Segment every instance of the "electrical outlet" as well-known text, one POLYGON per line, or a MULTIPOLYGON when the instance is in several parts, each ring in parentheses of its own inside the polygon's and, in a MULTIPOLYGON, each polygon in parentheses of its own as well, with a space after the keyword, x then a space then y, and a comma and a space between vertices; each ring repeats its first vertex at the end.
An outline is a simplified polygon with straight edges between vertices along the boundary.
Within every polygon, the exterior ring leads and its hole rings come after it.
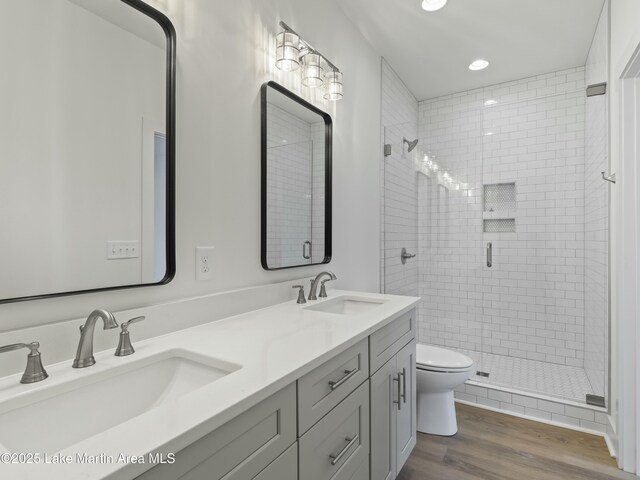
POLYGON ((211 247, 196 247, 196 280, 204 281, 213 278, 212 267, 213 255, 214 247, 210 246, 211 247))

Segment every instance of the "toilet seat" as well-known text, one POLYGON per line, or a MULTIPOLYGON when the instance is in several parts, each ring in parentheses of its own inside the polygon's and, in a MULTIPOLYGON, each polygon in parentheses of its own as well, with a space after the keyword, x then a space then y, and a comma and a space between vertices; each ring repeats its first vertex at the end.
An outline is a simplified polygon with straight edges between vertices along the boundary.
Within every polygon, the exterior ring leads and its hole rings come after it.
POLYGON ((443 348, 428 345, 418 344, 416 347, 416 369, 423 370, 446 373, 463 372, 469 371, 473 366, 473 360, 465 355, 443 348))

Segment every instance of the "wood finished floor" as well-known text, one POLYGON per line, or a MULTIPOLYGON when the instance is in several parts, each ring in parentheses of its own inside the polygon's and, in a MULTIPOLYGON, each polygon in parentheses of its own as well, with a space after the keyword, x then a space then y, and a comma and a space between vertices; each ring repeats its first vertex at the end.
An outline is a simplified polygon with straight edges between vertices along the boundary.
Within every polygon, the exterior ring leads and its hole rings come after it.
POLYGON ((620 471, 616 466, 615 460, 611 458, 603 438, 468 406, 456 404, 459 432, 453 437, 438 437, 418 433, 417 445, 400 474, 398 480, 548 480, 556 479, 571 480, 591 480, 638 479, 633 475, 620 471))

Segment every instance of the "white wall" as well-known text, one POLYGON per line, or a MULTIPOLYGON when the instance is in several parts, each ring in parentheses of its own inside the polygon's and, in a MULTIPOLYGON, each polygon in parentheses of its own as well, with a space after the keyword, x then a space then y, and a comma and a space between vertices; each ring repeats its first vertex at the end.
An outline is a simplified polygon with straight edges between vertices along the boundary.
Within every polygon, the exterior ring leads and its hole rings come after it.
MULTIPOLYGON (((622 303, 625 299, 637 297, 637 292, 624 292, 624 285, 620 281, 624 268, 629 266, 629 259, 625 259, 621 254, 624 210, 628 207, 621 202, 621 190, 625 180, 621 162, 621 147, 622 131, 620 119, 621 111, 621 90, 620 79, 629 61, 640 42, 640 30, 638 26, 640 19, 640 3, 635 0, 616 0, 609 2, 610 14, 610 80, 609 84, 610 100, 610 136, 611 140, 610 161, 610 171, 618 174, 618 185, 611 190, 611 272, 611 344, 612 376, 611 381, 612 425, 617 426, 617 431, 610 432, 614 442, 622 423, 631 424, 632 418, 618 418, 620 396, 619 392, 625 386, 619 381, 624 364, 630 359, 619 359, 618 354, 618 326, 624 321, 635 325, 636 319, 622 319, 620 315, 622 303)), ((632 184, 634 179, 626 179, 632 184)), ((623 451, 620 456, 625 456, 623 451)))
POLYGON ((93 308, 100 307, 117 310, 154 304, 171 299, 281 281, 308 276, 329 267, 339 276, 338 285, 359 290, 379 291, 379 235, 380 57, 342 14, 335 1, 287 0, 240 0, 232 2, 159 0, 149 2, 168 14, 176 28, 178 37, 177 102, 177 273, 173 282, 166 286, 109 292, 0 306, 0 331, 87 315, 93 308), (329 265, 276 272, 265 272, 260 265, 260 117, 259 90, 262 83, 273 78, 293 86, 297 82, 274 71, 272 54, 274 38, 280 19, 284 20, 344 71, 345 95, 332 113, 334 121, 333 216, 333 260, 329 265), (213 261, 214 278, 207 282, 195 282, 195 246, 215 245, 213 261))

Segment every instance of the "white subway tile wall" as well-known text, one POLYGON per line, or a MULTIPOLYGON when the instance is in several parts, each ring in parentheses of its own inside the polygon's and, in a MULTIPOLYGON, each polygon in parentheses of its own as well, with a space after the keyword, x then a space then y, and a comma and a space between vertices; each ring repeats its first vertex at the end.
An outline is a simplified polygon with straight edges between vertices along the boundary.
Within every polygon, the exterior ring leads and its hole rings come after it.
POLYGON ((419 120, 420 140, 429 157, 452 177, 457 188, 445 188, 433 179, 427 182, 428 202, 419 204, 421 254, 420 286, 423 303, 420 313, 420 341, 455 348, 472 350, 580 367, 584 364, 584 67, 566 70, 421 102, 419 120), (516 183, 516 233, 483 233, 482 184, 516 183), (493 267, 486 268, 485 247, 488 242, 493 243, 493 267))
POLYGON ((268 111, 268 135, 267 144, 268 154, 267 181, 268 185, 267 212, 268 221, 267 240, 267 259, 269 266, 282 267, 311 263, 312 260, 303 258, 304 242, 312 242, 311 252, 314 260, 324 258, 324 208, 319 205, 324 200, 324 122, 311 124, 272 104, 268 111))
POLYGON ((409 253, 416 253, 418 249, 417 226, 417 175, 415 165, 415 160, 418 149, 408 154, 407 146, 402 143, 405 136, 409 141, 417 138, 418 102, 387 63, 383 59, 382 64, 382 121, 384 144, 391 144, 392 154, 382 158, 382 176, 383 180, 382 199, 383 245, 381 262, 383 266, 382 278, 383 292, 393 294, 418 295, 418 258, 410 259, 403 265, 401 261, 401 249, 406 248, 409 253))

